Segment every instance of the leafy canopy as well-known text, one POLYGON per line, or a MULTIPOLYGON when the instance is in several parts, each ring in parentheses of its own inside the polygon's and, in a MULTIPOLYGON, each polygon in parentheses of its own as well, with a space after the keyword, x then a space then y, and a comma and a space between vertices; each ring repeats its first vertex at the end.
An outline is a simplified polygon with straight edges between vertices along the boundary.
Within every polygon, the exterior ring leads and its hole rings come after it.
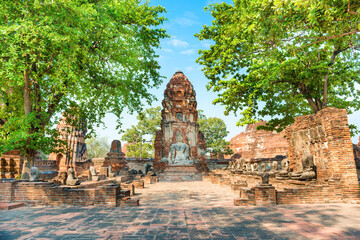
POLYGON ((360 91, 357 87, 360 82, 359 74, 360 20, 360 6, 354 1, 340 0, 234 0, 234 4, 212 4, 205 10, 210 10, 214 19, 211 26, 205 26, 197 36, 201 40, 211 40, 213 43, 208 50, 199 50, 200 56, 196 62, 204 65, 203 72, 209 80, 207 88, 219 93, 218 98, 213 102, 222 104, 226 106, 225 114, 231 112, 243 114, 237 125, 242 126, 268 117, 272 118, 264 128, 281 130, 293 122, 294 116, 313 113, 329 106, 347 109, 348 114, 360 109, 360 91))
POLYGON ((110 150, 110 146, 108 143, 108 142, 107 138, 103 137, 104 138, 99 138, 91 137, 93 138, 89 138, 85 141, 87 149, 87 157, 90 158, 104 158, 109 151, 110 150))
POLYGON ((32 159, 35 150, 52 151, 58 144, 56 132, 52 127, 64 110, 73 123, 86 122, 91 133, 94 125, 102 124, 101 120, 109 111, 117 116, 120 124, 120 115, 125 108, 130 112, 141 111, 144 100, 149 103, 156 98, 147 91, 163 82, 159 72, 160 67, 156 59, 155 49, 159 48, 160 40, 169 36, 159 26, 166 19, 159 15, 166 11, 162 6, 150 6, 149 1, 131 0, 49 0, 19 1, 5 0, 0 2, 0 125, 0 153, 14 149, 21 149, 27 158, 32 159))
POLYGON ((199 130, 203 133, 207 148, 210 153, 212 158, 223 158, 224 155, 229 155, 234 153, 229 147, 229 142, 224 139, 229 133, 223 120, 219 118, 215 117, 211 117, 207 118, 202 112, 202 110, 199 110, 199 119, 198 117, 199 130))
POLYGON ((157 130, 160 130, 161 118, 161 106, 146 109, 137 115, 138 125, 133 125, 129 128, 125 130, 125 132, 122 137, 122 140, 128 142, 127 149, 127 157, 138 157, 145 158, 154 157, 154 142, 157 130))

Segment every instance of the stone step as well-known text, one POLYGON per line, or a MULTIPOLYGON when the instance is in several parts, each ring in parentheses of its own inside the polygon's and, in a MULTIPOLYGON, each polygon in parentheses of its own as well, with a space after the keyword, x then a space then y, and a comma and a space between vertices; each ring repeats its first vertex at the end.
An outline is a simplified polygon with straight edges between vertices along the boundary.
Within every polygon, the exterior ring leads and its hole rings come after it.
POLYGON ((22 202, 18 203, 1 202, 0 202, 0 210, 9 210, 25 206, 25 203, 22 202))
POLYGON ((173 165, 165 168, 164 172, 160 173, 159 176, 159 181, 173 182, 176 181, 201 181, 202 179, 202 173, 197 171, 196 167, 192 165, 173 165))
POLYGON ((139 206, 140 201, 138 200, 140 199, 131 199, 128 197, 124 197, 122 198, 117 200, 117 206, 121 207, 122 206, 139 206))
POLYGON ((202 174, 200 173, 193 173, 189 172, 191 173, 163 173, 159 174, 159 181, 164 182, 168 182, 185 181, 201 181, 202 179, 202 174))
POLYGON ((131 191, 128 189, 124 189, 120 190, 120 195, 123 196, 130 197, 131 195, 131 191))
POLYGON ((144 181, 142 180, 134 180, 133 183, 134 187, 138 189, 140 188, 144 188, 144 181))
POLYGON ((238 198, 234 199, 234 205, 237 206, 248 206, 249 204, 249 199, 243 198, 238 198))

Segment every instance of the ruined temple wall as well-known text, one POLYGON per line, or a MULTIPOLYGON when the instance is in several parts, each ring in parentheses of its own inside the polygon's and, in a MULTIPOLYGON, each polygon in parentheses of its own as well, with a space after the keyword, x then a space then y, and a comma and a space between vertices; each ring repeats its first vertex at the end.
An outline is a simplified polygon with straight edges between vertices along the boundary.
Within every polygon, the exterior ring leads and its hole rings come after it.
POLYGON ((141 158, 129 158, 131 159, 127 159, 126 162, 129 170, 131 170, 133 169, 137 171, 141 170, 145 175, 146 172, 146 167, 149 166, 153 166, 153 161, 149 161, 149 159, 141 158))
POLYGON ((344 195, 349 194, 349 197, 359 197, 359 193, 355 161, 347 117, 347 113, 345 109, 338 109, 332 107, 321 110, 316 114, 296 117, 294 123, 290 126, 286 128, 286 134, 289 146, 288 151, 288 158, 290 162, 289 166, 294 172, 302 170, 301 163, 301 158, 304 153, 308 151, 314 156, 314 162, 316 166, 317 176, 317 182, 321 183, 332 179, 339 180, 339 184, 344 188, 344 195))
POLYGON ((92 160, 88 160, 84 162, 76 162, 74 168, 75 173, 76 177, 81 178, 81 177, 85 177, 89 179, 91 174, 89 170, 90 166, 94 166, 94 162, 93 164, 92 160))
POLYGON ((78 188, 60 187, 48 182, 34 182, 12 181, 8 181, 4 182, 0 182, 0 201, 17 202, 22 202, 28 205, 51 205, 55 206, 64 205, 88 205, 109 206, 116 207, 118 196, 120 192, 120 186, 116 184, 108 184, 94 188, 94 186, 78 188))
POLYGON ((241 158, 242 157, 246 159, 269 158, 273 158, 279 155, 286 155, 288 144, 286 140, 284 131, 279 133, 274 131, 256 130, 257 126, 265 124, 267 122, 259 122, 259 123, 247 125, 245 132, 240 133, 231 139, 229 146, 235 154, 241 154, 241 158))
POLYGON ((39 169, 40 172, 55 171, 59 170, 58 169, 58 165, 57 167, 56 162, 55 160, 35 160, 34 162, 35 166, 39 169))
POLYGON ((13 150, 13 151, 5 153, 1 156, 0 157, 0 178, 14 178, 18 177, 21 173, 24 160, 23 156, 22 156, 18 150, 13 150))
MULTIPOLYGON (((332 179, 327 181, 322 184, 315 181, 283 180, 280 180, 270 177, 269 182, 274 189, 276 194, 274 195, 273 204, 301 204, 324 203, 360 203, 360 198, 359 194, 349 194, 348 186, 344 186, 339 179, 332 179)), ((238 198, 234 200, 235 205, 262 205, 264 196, 256 196, 255 192, 259 192, 257 188, 260 186, 262 181, 260 176, 254 175, 232 174, 228 171, 222 170, 215 170, 210 173, 203 176, 203 180, 214 184, 229 185, 235 192, 239 193, 240 202, 238 198)))
POLYGON ((347 183, 352 183, 356 172, 353 149, 347 118, 347 114, 345 109, 337 109, 332 107, 321 110, 316 114, 297 117, 292 125, 286 128, 286 134, 289 146, 288 152, 288 156, 290 163, 290 168, 296 171, 302 171, 301 158, 305 151, 309 151, 314 157, 314 162, 317 168, 317 180, 323 180, 333 178, 341 178, 347 183))
MULTIPOLYGON (((87 128, 84 126, 87 124, 81 123, 82 127, 79 129, 73 126, 69 123, 67 119, 64 114, 57 125, 57 131, 59 132, 61 140, 66 141, 70 151, 66 154, 65 148, 62 153, 52 152, 49 156, 49 160, 56 160, 58 168, 60 172, 66 172, 69 167, 75 168, 75 162, 85 162, 87 159, 87 153, 85 140, 86 138, 87 128)), ((62 148, 57 148, 58 151, 62 148)))

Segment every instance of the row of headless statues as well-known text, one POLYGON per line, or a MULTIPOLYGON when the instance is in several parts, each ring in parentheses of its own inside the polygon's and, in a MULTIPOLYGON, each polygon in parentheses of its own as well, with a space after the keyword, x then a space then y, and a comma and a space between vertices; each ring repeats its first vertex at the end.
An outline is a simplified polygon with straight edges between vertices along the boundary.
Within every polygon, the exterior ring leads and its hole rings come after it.
MULTIPOLYGON (((271 164, 271 168, 268 172, 269 176, 281 180, 293 179, 294 180, 311 180, 316 178, 316 167, 314 164, 313 155, 308 152, 303 154, 301 161, 303 171, 298 172, 291 172, 289 168, 289 162, 286 158, 281 161, 281 167, 279 170, 279 165, 277 161, 273 161, 271 164)), ((267 171, 267 166, 264 162, 260 164, 260 172, 258 163, 246 163, 244 159, 239 160, 234 160, 229 162, 228 170, 234 174, 256 175, 260 175, 267 171)))

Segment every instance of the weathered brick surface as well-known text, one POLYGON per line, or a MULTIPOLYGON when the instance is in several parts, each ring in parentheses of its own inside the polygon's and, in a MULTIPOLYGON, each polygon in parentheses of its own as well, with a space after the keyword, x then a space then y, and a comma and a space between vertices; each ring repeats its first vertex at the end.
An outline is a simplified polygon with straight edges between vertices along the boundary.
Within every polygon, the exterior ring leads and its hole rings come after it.
POLYGON ((64 186, 58 186, 48 182, 33 182, 14 181, 10 182, 0 182, 0 201, 23 202, 27 205, 94 205, 115 207, 117 204, 117 200, 120 196, 120 185, 109 181, 105 181, 98 183, 91 183, 86 185, 70 187, 64 186))
POLYGON ((257 126, 265 124, 267 122, 259 122, 261 123, 251 124, 247 125, 245 132, 240 133, 231 139, 229 144, 230 148, 235 152, 233 153, 239 155, 246 159, 269 158, 273 158, 279 155, 286 155, 288 144, 285 138, 284 139, 285 132, 278 133, 275 131, 256 130, 257 126))
POLYGON ((59 172, 66 172, 69 167, 75 168, 75 162, 81 162, 86 161, 87 157, 87 153, 85 141, 86 135, 87 130, 85 124, 80 123, 81 127, 74 127, 69 123, 67 119, 64 114, 57 126, 57 129, 60 134, 60 139, 66 141, 70 150, 69 149, 69 153, 70 157, 67 159, 64 149, 62 153, 58 153, 54 152, 49 155, 49 160, 55 160, 59 170, 59 172))
POLYGON ((154 184, 158 182, 159 180, 157 176, 152 176, 147 175, 141 179, 143 180, 145 184, 154 184))
POLYGON ((1 156, 0 157, 0 178, 16 178, 21 172, 24 159, 22 155, 20 155, 20 151, 16 150, 13 150, 13 151, 5 153, 1 156))
POLYGON ((198 171, 195 166, 172 166, 167 168, 166 168, 164 172, 160 173, 159 173, 158 177, 159 181, 201 181, 202 177, 202 173, 198 172, 198 171))
POLYGON ((14 195, 14 187, 16 180, 14 179, 1 179, 0 182, 0 201, 11 202, 13 201, 15 196, 14 195))
POLYGON ((317 182, 326 185, 328 181, 334 180, 342 189, 342 197, 350 199, 360 199, 359 188, 355 163, 355 160, 348 123, 346 110, 331 107, 321 110, 316 114, 296 117, 294 123, 290 126, 286 128, 286 134, 289 146, 288 151, 288 156, 290 163, 290 168, 294 171, 301 171, 301 158, 305 151, 309 151, 314 157, 314 162, 316 166, 317 176, 317 182))
POLYGON ((239 206, 256 205, 285 204, 323 203, 360 203, 360 198, 358 196, 359 189, 355 190, 350 196, 349 193, 352 189, 349 187, 342 185, 340 179, 331 179, 325 182, 321 183, 314 181, 282 180, 278 180, 274 178, 270 178, 270 183, 273 187, 263 188, 261 186, 261 177, 256 175, 231 174, 227 171, 223 170, 217 170, 203 176, 203 181, 221 185, 221 183, 229 179, 231 183, 231 187, 234 191, 239 193, 239 198, 234 200, 234 204, 239 206))

